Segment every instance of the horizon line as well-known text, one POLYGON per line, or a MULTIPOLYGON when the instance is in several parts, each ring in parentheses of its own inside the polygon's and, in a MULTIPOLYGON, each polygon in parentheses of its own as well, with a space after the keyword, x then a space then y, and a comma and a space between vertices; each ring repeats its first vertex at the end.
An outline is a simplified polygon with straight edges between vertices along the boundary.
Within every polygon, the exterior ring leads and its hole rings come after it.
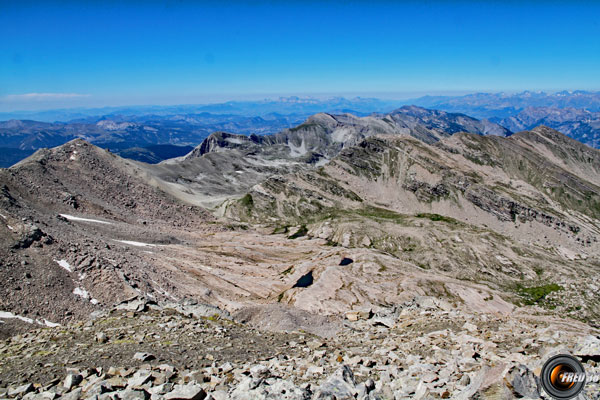
MULTIPOLYGON (((25 108, 0 111, 0 115, 16 113, 30 114, 55 111, 97 110, 108 109, 153 107, 159 108, 205 106, 217 105, 230 103, 259 102, 273 102, 288 99, 308 99, 317 100, 322 102, 336 99, 353 100, 357 99, 386 101, 390 102, 416 100, 428 97, 460 97, 479 94, 495 94, 516 95, 526 93, 530 93, 551 95, 563 92, 574 93, 578 92, 589 93, 600 93, 600 90, 571 89, 537 90, 524 89, 526 90, 503 90, 499 91, 489 90, 476 91, 458 90, 415 92, 416 91, 396 92, 347 92, 325 93, 299 93, 295 94, 281 93, 264 93, 232 95, 228 98, 209 100, 202 102, 176 102, 163 104, 157 103, 136 103, 128 104, 124 103, 109 105, 100 105, 48 106, 48 108, 30 109, 25 108)), ((9 94, 0 96, 0 105, 3 99, 20 97, 26 98, 32 94, 26 93, 24 94, 9 94)), ((69 93, 65 98, 94 98, 93 94, 75 95, 69 93)), ((59 98, 62 93, 55 93, 59 98)))

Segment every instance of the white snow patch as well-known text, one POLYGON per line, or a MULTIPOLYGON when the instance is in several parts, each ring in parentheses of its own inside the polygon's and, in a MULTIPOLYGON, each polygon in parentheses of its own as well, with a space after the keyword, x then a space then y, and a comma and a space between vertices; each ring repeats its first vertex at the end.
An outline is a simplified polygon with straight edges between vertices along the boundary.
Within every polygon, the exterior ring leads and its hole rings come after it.
POLYGON ((69 272, 72 272, 72 268, 70 264, 65 260, 58 260, 54 259, 55 262, 60 266, 69 272))
POLYGON ((104 224, 113 224, 110 222, 104 221, 79 217, 74 216, 66 214, 60 214, 60 215, 68 220, 84 222, 90 222, 104 224))
POLYGON ((89 299, 89 294, 85 289, 78 287, 77 287, 73 290, 73 294, 77 295, 85 299, 89 299))
POLYGON ((14 228, 12 226, 8 225, 7 224, 7 228, 12 231, 14 231, 14 228))
POLYGON ((4 218, 2 219, 7 219, 7 217, 5 215, 1 214, 0 213, 0 217, 4 218))
POLYGON ((58 323, 54 323, 45 319, 43 319, 43 324, 48 327, 52 328, 56 327, 60 327, 61 325, 58 323))
POLYGON ((85 289, 80 287, 76 287, 73 291, 73 294, 77 295, 85 299, 91 301, 89 302, 95 305, 98 304, 98 300, 97 300, 90 295, 85 289))
POLYGON ((1 311, 0 312, 0 318, 5 319, 18 319, 24 322, 30 323, 34 323, 34 320, 29 318, 13 314, 9 312, 1 311))
POLYGON ((132 246, 141 247, 156 247, 156 245, 154 244, 145 243, 141 242, 124 240, 114 240, 117 242, 124 243, 122 244, 127 244, 132 246))

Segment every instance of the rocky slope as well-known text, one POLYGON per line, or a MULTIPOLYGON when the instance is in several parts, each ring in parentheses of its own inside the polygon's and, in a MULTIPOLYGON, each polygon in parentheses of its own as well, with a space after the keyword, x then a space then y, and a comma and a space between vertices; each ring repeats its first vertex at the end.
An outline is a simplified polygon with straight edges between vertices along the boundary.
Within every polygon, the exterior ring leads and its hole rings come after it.
POLYGON ((507 137, 469 133, 443 134, 430 120, 398 132, 380 115, 363 118, 319 114, 297 128, 269 137, 215 134, 187 157, 154 166, 123 159, 78 139, 55 149, 43 150, 0 174, 0 312, 0 396, 36 398, 324 398, 483 398, 540 397, 537 370, 552 351, 567 348, 595 368, 600 320, 597 278, 600 267, 600 152, 544 126, 507 137), (416 138, 419 131, 436 137, 430 143, 416 138), (211 213, 197 205, 207 202, 218 205, 211 213))
MULTIPOLYGON (((506 138, 465 134, 457 134, 432 146, 412 138, 380 136, 369 138, 354 147, 346 149, 327 165, 315 171, 273 177, 254 187, 243 199, 227 203, 223 208, 225 215, 244 221, 267 224, 276 232, 288 231, 291 237, 307 236, 324 239, 331 245, 354 249, 358 259, 370 249, 376 249, 402 262, 370 258, 368 270, 361 264, 338 268, 325 264, 314 269, 307 268, 290 270, 296 279, 309 272, 315 281, 309 288, 302 290, 291 288, 281 295, 280 299, 301 308, 321 307, 340 311, 350 302, 378 304, 385 301, 381 289, 388 282, 397 282, 440 273, 444 276, 484 284, 513 302, 520 297, 598 324, 595 276, 598 269, 600 223, 599 219, 598 152, 550 129, 543 127, 506 138), (575 280, 565 279, 565 268, 577 270, 575 280), (536 299, 527 298, 527 293, 539 291, 544 293, 536 299)), ((429 286, 435 287, 440 284, 431 279, 429 286)))
MULTIPOLYGON (((301 332, 277 332, 261 331, 226 317, 192 317, 187 307, 136 301, 121 304, 108 312, 97 313, 88 322, 75 324, 61 329, 46 329, 13 337, 0 345, 0 396, 26 399, 49 398, 73 399, 84 398, 120 399, 348 399, 525 398, 548 398, 539 382, 540 369, 545 359, 558 352, 569 352, 583 359, 589 374, 598 370, 595 359, 600 342, 597 332, 582 324, 526 314, 495 315, 460 309, 433 297, 417 296, 411 300, 373 315, 370 310, 350 315, 335 337, 324 338, 301 332)), ((591 398, 597 393, 597 385, 589 384, 584 393, 591 398)))
POLYGON ((213 133, 183 160, 168 161, 158 166, 148 166, 149 174, 160 178, 161 188, 186 201, 213 208, 231 195, 243 195, 249 188, 270 176, 324 165, 346 148, 356 145, 366 138, 379 134, 392 135, 409 135, 430 143, 463 131, 483 135, 509 135, 510 131, 488 121, 480 121, 462 114, 453 114, 415 107, 403 107, 391 113, 360 118, 350 114, 336 115, 321 113, 310 117, 304 123, 273 135, 238 135, 222 132, 213 133))
POLYGON ((151 281, 144 259, 137 254, 126 251, 139 243, 159 244, 178 243, 178 239, 166 232, 164 227, 213 231, 209 223, 215 219, 204 211, 177 201, 143 181, 140 170, 132 163, 80 140, 76 140, 56 149, 40 150, 30 158, 7 170, 0 170, 0 226, 1 236, 0 257, 2 265, 0 275, 5 284, 1 286, 0 309, 29 319, 55 323, 82 317, 99 306, 135 295, 139 284, 151 281), (74 214, 88 217, 78 219, 74 214))

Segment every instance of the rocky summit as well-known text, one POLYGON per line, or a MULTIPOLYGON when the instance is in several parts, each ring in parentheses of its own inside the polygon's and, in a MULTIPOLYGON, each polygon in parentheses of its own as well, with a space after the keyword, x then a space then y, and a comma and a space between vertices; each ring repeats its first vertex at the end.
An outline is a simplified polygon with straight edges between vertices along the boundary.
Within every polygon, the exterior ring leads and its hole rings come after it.
MULTIPOLYGON (((545 126, 513 134, 487 120, 405 106, 393 112, 359 118, 349 114, 316 114, 297 127, 263 136, 215 132, 188 155, 152 165, 126 159, 78 139, 52 149, 42 149, 0 174, 0 398, 55 399, 469 399, 550 398, 540 384, 540 369, 550 356, 565 352, 579 357, 589 374, 600 369, 600 324, 598 275, 600 268, 600 152, 545 126)), ((591 382, 580 396, 597 399, 599 386, 591 382)))

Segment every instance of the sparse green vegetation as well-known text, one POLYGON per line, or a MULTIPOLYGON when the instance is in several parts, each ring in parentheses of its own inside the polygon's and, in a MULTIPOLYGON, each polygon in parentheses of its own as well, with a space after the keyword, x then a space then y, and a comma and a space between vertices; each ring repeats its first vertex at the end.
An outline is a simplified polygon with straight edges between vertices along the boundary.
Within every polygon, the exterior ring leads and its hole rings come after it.
POLYGON ((293 272, 293 266, 291 266, 282 272, 281 271, 281 275, 287 275, 293 272))
POLYGON ((414 216, 417 218, 421 218, 428 219, 435 222, 439 221, 451 224, 458 224, 458 221, 453 218, 444 216, 438 214, 432 213, 419 213, 414 216))
POLYGON ((299 125, 295 127, 290 128, 291 133, 292 132, 295 132, 300 130, 314 128, 320 127, 320 125, 316 123, 312 122, 306 122, 304 123, 299 125))
POLYGON ((319 167, 316 171, 320 176, 327 177, 329 176, 325 171, 324 167, 319 167))
POLYGON ((272 233, 273 234, 283 234, 288 233, 288 226, 278 226, 276 227, 275 227, 272 233))
POLYGON ((252 196, 249 193, 240 199, 240 203, 247 208, 252 208, 254 204, 252 196))
POLYGON ((387 209, 375 207, 366 207, 356 211, 357 214, 361 216, 373 219, 383 219, 392 221, 396 223, 403 223, 406 221, 406 217, 403 215, 387 209))
POLYGON ((293 234, 289 236, 288 235, 288 239, 296 239, 307 235, 308 231, 307 227, 305 225, 301 225, 299 229, 293 234))
POLYGON ((523 298, 524 304, 529 305, 533 305, 538 304, 544 300, 546 296, 553 292, 559 291, 564 289, 563 287, 555 283, 551 283, 540 286, 532 287, 525 287, 520 284, 517 285, 517 291, 519 295, 523 298))

